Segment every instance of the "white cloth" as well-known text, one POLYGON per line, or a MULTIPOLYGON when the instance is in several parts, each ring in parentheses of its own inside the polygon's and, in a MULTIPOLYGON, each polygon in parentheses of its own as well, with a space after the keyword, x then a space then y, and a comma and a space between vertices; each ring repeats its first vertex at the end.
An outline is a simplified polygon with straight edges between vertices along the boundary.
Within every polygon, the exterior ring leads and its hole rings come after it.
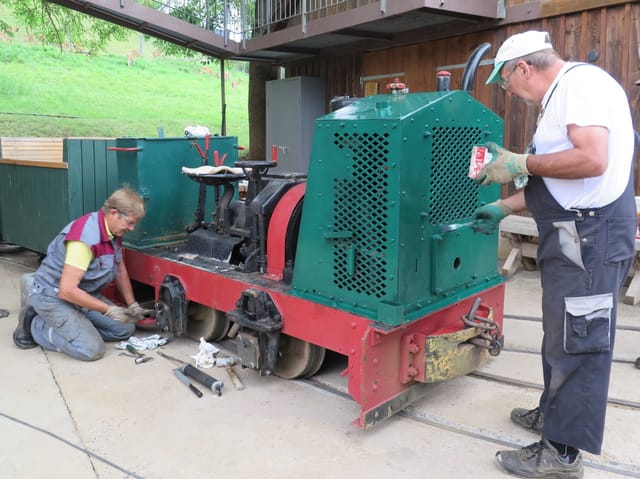
MULTIPOLYGON (((223 165, 219 166, 212 166, 204 165, 199 167, 193 168, 186 167, 182 167, 182 174, 201 175, 207 175, 228 173, 237 174, 244 174, 243 169, 238 167, 231 167, 223 165)), ((251 171, 248 168, 247 171, 251 171)))
POLYGON ((204 338, 200 338, 199 351, 195 356, 191 356, 195 361, 196 367, 207 368, 212 368, 215 364, 215 355, 219 352, 219 348, 205 341, 204 338))
POLYGON ((131 336, 127 341, 123 341, 115 345, 115 348, 118 349, 125 350, 128 344, 132 346, 139 351, 148 350, 152 350, 158 348, 159 346, 167 344, 168 340, 158 334, 154 334, 143 338, 139 338, 135 336, 131 336))
POLYGON ((184 134, 188 137, 204 137, 211 132, 209 130, 206 126, 196 125, 194 126, 189 126, 185 127, 184 134))
POLYGON ((536 154, 553 153, 573 148, 573 144, 569 141, 567 126, 573 124, 580 126, 602 126, 609 131, 608 167, 601 176, 581 179, 569 179, 543 178, 548 189, 557 202, 565 209, 578 209, 593 208, 605 206, 616 200, 622 193, 627 185, 634 149, 634 135, 628 100, 622 87, 607 72, 593 65, 581 65, 562 75, 573 63, 566 63, 557 78, 547 91, 541 103, 544 107, 551 93, 550 99, 543 112, 534 136, 536 154))

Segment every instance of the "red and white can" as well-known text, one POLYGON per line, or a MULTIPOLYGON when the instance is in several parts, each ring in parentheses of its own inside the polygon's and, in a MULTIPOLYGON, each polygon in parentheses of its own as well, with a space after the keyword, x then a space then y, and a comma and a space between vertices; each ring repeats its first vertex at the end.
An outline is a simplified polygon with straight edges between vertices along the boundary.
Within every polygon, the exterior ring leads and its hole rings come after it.
POLYGON ((468 176, 473 179, 477 177, 479 173, 485 166, 491 162, 492 158, 492 154, 487 147, 483 146, 477 146, 477 145, 472 148, 469 171, 468 176))

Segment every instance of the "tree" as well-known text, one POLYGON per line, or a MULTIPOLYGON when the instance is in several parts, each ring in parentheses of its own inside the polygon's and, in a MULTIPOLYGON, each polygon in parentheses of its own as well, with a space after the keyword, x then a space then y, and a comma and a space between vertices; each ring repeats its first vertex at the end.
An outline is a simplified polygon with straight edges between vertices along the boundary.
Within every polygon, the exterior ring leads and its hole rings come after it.
MULTIPOLYGON (((163 3, 161 9, 171 15, 220 35, 225 35, 225 27, 234 26, 252 33, 256 25, 261 25, 265 23, 265 12, 275 9, 279 0, 257 0, 245 3, 246 10, 243 17, 241 0, 226 0, 227 11, 224 10, 224 2, 209 0, 186 0, 174 7, 170 6, 170 2, 163 3), (267 3, 271 3, 268 10, 267 3)), ((248 157, 255 160, 267 159, 266 142, 266 82, 277 78, 277 72, 271 63, 251 61, 249 68, 249 95, 248 102, 250 149, 248 157)), ((162 40, 155 40, 154 45, 166 54, 174 54, 182 52, 186 56, 194 56, 195 52, 162 40)), ((147 6, 153 6, 153 0, 147 0, 147 6)), ((266 31, 259 27, 260 35, 266 31)))
MULTIPOLYGON (((38 39, 44 44, 58 46, 61 51, 65 50, 93 54, 104 50, 110 41, 126 39, 127 30, 119 26, 43 0, 0 0, 0 4, 8 8, 16 19, 24 25, 28 34, 38 39)), ((13 37, 13 30, 5 22, 0 22, 0 30, 13 37)))
POLYGON ((252 61, 250 64, 249 75, 249 85, 248 114, 250 121, 249 127, 250 149, 249 158, 256 160, 269 160, 271 156, 267 157, 266 142, 266 82, 277 78, 276 73, 276 69, 269 63, 252 61))
MULTIPOLYGON (((204 29, 224 35, 224 11, 220 6, 220 2, 212 1, 190 0, 172 8, 167 4, 162 4, 160 9, 173 16, 204 29)), ((156 47, 166 55, 193 57, 199 55, 196 51, 172 43, 164 40, 154 39, 153 42, 156 47)), ((153 8, 156 7, 152 2, 141 2, 153 8)), ((212 59, 206 59, 203 63, 209 63, 212 59)))

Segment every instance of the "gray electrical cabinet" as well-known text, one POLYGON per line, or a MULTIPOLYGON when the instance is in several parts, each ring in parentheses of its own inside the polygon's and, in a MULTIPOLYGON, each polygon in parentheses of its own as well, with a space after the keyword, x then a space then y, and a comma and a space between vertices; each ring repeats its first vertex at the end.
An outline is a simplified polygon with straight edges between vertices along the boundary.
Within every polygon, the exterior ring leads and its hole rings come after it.
POLYGON ((278 166, 272 172, 297 172, 306 174, 308 170, 315 120, 326 113, 325 96, 325 84, 324 79, 317 77, 293 77, 279 80, 268 81, 266 85, 266 145, 267 159, 271 159, 272 150, 276 151, 278 166))

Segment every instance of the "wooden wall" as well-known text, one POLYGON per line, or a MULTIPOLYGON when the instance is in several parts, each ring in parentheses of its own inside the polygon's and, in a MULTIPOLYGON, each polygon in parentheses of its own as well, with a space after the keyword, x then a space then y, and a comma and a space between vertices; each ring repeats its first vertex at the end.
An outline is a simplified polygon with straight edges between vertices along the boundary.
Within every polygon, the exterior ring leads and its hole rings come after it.
MULTIPOLYGON (((492 46, 483 59, 485 64, 492 59, 501 43, 510 35, 531 29, 547 30, 550 34, 555 48, 566 60, 589 61, 605 69, 622 84, 628 95, 636 129, 640 131, 640 85, 634 85, 640 78, 640 2, 628 2, 606 7, 593 8, 575 13, 556 15, 525 22, 511 24, 479 32, 383 50, 342 56, 323 57, 286 66, 286 76, 309 75, 325 77, 327 82, 327 105, 330 98, 341 95, 362 96, 374 90, 375 85, 360 80, 365 77, 404 72, 402 79, 412 91, 434 91, 436 87, 435 73, 443 68, 451 72, 451 89, 459 89, 465 63, 475 48, 483 42, 490 42, 492 46)), ((492 67, 489 63, 478 68, 473 95, 505 119, 505 147, 515 150, 522 151, 534 132, 537 108, 525 106, 522 101, 508 97, 494 85, 483 85, 492 67)), ((635 165, 636 195, 640 194, 640 155, 636 154, 635 165)), ((375 80, 380 93, 384 93, 390 78, 375 80)))

